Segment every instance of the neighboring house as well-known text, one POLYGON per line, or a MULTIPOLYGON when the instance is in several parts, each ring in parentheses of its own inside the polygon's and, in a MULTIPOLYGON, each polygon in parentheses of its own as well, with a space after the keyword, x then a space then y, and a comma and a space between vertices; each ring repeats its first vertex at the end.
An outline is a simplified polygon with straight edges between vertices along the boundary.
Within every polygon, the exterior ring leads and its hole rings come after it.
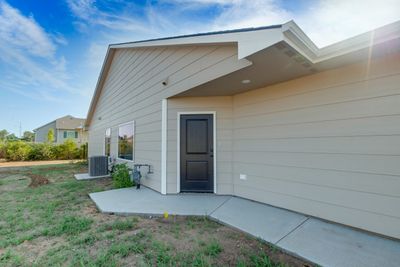
POLYGON ((193 35, 110 45, 102 69, 88 113, 86 124, 89 131, 89 156, 105 154, 119 158, 118 162, 151 164, 155 173, 143 179, 143 184, 163 194, 175 194, 181 192, 205 192, 238 196, 400 239, 400 21, 323 48, 317 48, 293 21, 282 25, 193 35))
POLYGON ((74 141, 79 145, 87 143, 87 133, 84 127, 85 119, 78 118, 68 115, 63 117, 62 117, 33 130, 35 134, 35 142, 46 142, 48 138, 48 133, 51 128, 54 132, 54 142, 59 144, 64 143, 65 140, 70 139, 74 141))

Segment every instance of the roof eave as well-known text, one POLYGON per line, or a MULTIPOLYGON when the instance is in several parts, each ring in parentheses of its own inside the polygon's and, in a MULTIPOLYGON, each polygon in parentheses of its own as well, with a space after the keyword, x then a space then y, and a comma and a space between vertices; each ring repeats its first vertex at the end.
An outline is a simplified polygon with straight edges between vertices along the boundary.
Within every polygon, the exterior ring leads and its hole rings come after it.
POLYGON ((89 108, 84 125, 87 127, 88 126, 89 126, 92 119, 94 108, 96 104, 99 97, 100 89, 101 86, 104 82, 106 74, 106 72, 108 72, 113 56, 114 52, 114 49, 109 46, 106 53, 105 59, 102 66, 96 85, 95 90, 92 97, 89 108))
POLYGON ((326 46, 322 48, 318 48, 311 40, 301 29, 297 24, 291 21, 282 25, 282 30, 284 38, 284 41, 293 47, 310 61, 315 64, 324 61, 347 54, 395 39, 400 38, 400 21, 383 26, 374 30, 363 33, 339 42, 326 46))

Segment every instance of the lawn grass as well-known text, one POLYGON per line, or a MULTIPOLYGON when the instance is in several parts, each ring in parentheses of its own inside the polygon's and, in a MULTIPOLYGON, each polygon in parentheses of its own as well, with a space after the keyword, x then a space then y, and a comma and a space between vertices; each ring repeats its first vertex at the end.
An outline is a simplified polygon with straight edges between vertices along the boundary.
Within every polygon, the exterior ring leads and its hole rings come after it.
POLYGON ((112 182, 108 179, 85 181, 76 181, 72 174, 85 171, 83 163, 59 165, 0 169, 0 266, 176 266, 303 266, 307 263, 283 252, 247 235, 203 217, 179 217, 171 216, 167 219, 132 216, 124 217, 99 213, 92 201, 88 198, 88 193, 112 189, 112 182), (50 183, 32 187, 31 178, 39 176, 48 179, 50 183))

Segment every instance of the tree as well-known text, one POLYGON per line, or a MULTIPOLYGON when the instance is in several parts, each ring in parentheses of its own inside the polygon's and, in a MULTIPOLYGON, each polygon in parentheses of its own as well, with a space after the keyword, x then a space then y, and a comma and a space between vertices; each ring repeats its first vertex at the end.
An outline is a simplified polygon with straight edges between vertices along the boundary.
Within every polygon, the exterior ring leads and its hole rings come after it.
POLYGON ((54 141, 54 129, 52 128, 50 129, 49 130, 47 134, 47 142, 53 143, 54 141))
POLYGON ((8 131, 4 129, 2 130, 0 130, 0 140, 2 140, 6 139, 7 135, 9 135, 8 131))
POLYGON ((12 134, 9 134, 6 136, 6 140, 11 141, 15 141, 20 139, 13 133, 10 133, 12 134))
POLYGON ((29 131, 25 131, 23 134, 22 140, 29 142, 33 142, 34 140, 35 135, 34 133, 29 131))

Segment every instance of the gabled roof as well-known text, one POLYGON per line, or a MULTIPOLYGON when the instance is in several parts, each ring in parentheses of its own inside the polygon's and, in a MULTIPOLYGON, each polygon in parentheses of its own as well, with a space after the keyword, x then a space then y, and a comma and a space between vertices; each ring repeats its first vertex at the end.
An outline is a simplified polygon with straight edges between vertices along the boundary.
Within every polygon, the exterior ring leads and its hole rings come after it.
POLYGON ((37 131, 38 129, 48 125, 52 123, 55 123, 55 128, 58 129, 75 130, 73 129, 83 128, 85 124, 85 119, 80 118, 76 118, 70 115, 65 115, 67 116, 62 117, 50 122, 35 129, 32 131, 37 131))
POLYGON ((67 115, 56 120, 56 129, 74 129, 83 128, 85 123, 85 119, 80 118, 76 118, 70 115, 67 115))
POLYGON ((294 21, 290 21, 284 24, 262 27, 203 33, 170 37, 140 41, 114 44, 109 45, 106 55, 96 86, 87 117, 86 122, 87 126, 90 122, 106 76, 111 64, 115 49, 150 47, 176 46, 189 45, 198 45, 233 44, 237 45, 238 53, 238 60, 245 58, 248 59, 259 52, 278 44, 283 43, 292 48, 303 58, 312 65, 319 65, 326 62, 331 68, 340 65, 340 59, 348 65, 352 61, 357 61, 360 57, 356 55, 343 60, 343 56, 351 53, 355 54, 358 51, 390 41, 400 39, 400 21, 393 23, 371 31, 319 49, 298 26, 294 21))

